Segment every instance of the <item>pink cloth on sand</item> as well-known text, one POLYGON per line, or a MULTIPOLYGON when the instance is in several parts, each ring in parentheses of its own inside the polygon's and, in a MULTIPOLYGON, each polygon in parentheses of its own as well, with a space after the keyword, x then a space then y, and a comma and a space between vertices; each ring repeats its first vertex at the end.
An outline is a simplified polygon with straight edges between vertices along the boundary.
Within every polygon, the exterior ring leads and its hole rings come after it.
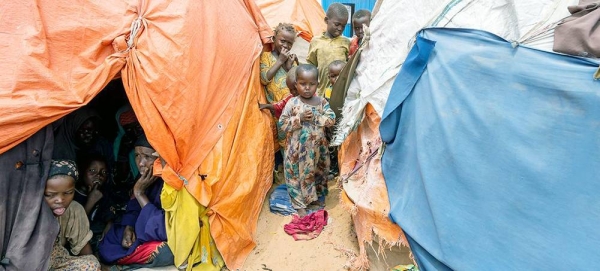
POLYGON ((284 231, 293 237, 295 241, 302 240, 310 240, 315 238, 319 236, 325 226, 327 225, 328 215, 327 211, 323 210, 320 210, 300 218, 298 215, 294 215, 292 221, 284 226, 284 231))

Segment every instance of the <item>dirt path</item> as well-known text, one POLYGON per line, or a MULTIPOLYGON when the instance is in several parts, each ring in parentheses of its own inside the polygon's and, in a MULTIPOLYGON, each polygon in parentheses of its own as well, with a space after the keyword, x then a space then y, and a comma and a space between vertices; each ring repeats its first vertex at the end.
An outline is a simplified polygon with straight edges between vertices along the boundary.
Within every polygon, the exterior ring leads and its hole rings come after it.
POLYGON ((329 222, 319 237, 308 241, 296 241, 284 232, 283 226, 291 221, 291 217, 286 217, 273 214, 269 210, 267 196, 260 215, 255 239, 257 246, 249 256, 242 270, 253 271, 259 271, 270 270, 274 271, 287 270, 319 271, 324 270, 345 270, 344 267, 348 260, 348 254, 357 253, 358 247, 356 236, 351 229, 351 218, 349 213, 340 206, 339 201, 340 190, 333 182, 329 184, 330 192, 326 200, 326 209, 329 214, 329 222))

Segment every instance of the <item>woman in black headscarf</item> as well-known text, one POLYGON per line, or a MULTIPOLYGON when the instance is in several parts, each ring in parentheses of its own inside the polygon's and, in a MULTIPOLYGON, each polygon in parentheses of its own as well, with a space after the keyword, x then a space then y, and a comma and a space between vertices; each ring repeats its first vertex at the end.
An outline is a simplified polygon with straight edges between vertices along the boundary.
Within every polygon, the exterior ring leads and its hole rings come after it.
POLYGON ((77 161, 84 155, 94 153, 100 154, 109 160, 109 168, 112 164, 113 159, 111 144, 105 139, 99 135, 100 129, 100 117, 95 111, 87 107, 83 107, 66 116, 56 129, 53 156, 54 159, 67 159, 77 161))

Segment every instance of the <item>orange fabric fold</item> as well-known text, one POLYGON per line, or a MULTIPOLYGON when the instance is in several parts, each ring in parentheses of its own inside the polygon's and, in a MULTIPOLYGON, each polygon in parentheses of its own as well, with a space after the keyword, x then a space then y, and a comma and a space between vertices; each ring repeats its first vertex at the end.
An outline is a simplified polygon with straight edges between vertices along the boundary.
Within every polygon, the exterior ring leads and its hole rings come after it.
POLYGON ((116 0, 81 2, 74 5, 72 1, 61 0, 53 1, 0 1, 0 8, 2 15, 0 22, 0 68, 0 107, 3 111, 0 115, 0 153, 4 153, 45 126, 86 104, 96 95, 120 72, 126 61, 124 53, 115 53, 112 44, 113 39, 128 34, 130 21, 134 18, 133 9, 125 2, 116 0))
MULTIPOLYGON (((262 91, 258 75, 258 57, 267 34, 272 34, 258 9, 250 0, 229 0, 225 1, 181 1, 176 4, 166 1, 145 2, 146 6, 140 7, 139 31, 130 37, 134 42, 134 46, 129 52, 129 60, 122 73, 123 81, 131 104, 151 143, 168 165, 162 170, 163 180, 176 190, 185 187, 198 202, 213 211, 210 217, 210 227, 213 238, 229 269, 239 268, 254 246, 253 235, 255 231, 260 208, 272 181, 273 153, 268 114, 258 110, 257 104, 262 91)), ((195 233, 173 231, 175 236, 167 236, 171 239, 192 238, 195 233)), ((189 247, 173 247, 174 255, 189 254, 189 247)))
POLYGON ((317 36, 326 31, 326 25, 324 21, 325 13, 319 1, 315 0, 255 0, 269 25, 274 28, 280 23, 292 23, 299 32, 299 36, 310 43, 313 36, 317 36))

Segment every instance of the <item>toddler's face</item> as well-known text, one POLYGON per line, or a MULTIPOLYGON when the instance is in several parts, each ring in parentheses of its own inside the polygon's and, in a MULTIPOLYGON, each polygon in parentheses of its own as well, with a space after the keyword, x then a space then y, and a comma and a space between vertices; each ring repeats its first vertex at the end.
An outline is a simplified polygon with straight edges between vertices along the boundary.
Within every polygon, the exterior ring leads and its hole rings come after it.
POLYGON ((298 93, 302 98, 309 99, 313 97, 316 91, 318 84, 318 75, 316 72, 306 71, 299 71, 297 75, 296 82, 296 86, 298 93))
POLYGON ((361 40, 363 39, 364 35, 363 25, 369 26, 370 21, 368 17, 363 17, 361 18, 353 19, 352 21, 353 27, 353 31, 360 41, 361 40))
POLYGON ((333 65, 335 66, 330 66, 329 69, 328 76, 332 86, 333 85, 336 83, 336 82, 343 67, 342 65, 333 65))
POLYGON ((348 19, 347 17, 332 16, 330 17, 325 17, 325 21, 327 25, 327 32, 328 32, 330 36, 334 38, 339 36, 342 34, 348 19))
POLYGON ((75 181, 72 176, 62 175, 55 175, 48 179, 46 185, 44 193, 44 197, 47 203, 52 210, 55 216, 62 216, 72 201, 74 197, 75 187, 75 181))
POLYGON ((82 176, 84 180, 85 185, 90 189, 96 184, 102 186, 106 181, 108 172, 107 171, 107 167, 105 161, 93 161, 89 164, 88 168, 84 171, 82 176))

